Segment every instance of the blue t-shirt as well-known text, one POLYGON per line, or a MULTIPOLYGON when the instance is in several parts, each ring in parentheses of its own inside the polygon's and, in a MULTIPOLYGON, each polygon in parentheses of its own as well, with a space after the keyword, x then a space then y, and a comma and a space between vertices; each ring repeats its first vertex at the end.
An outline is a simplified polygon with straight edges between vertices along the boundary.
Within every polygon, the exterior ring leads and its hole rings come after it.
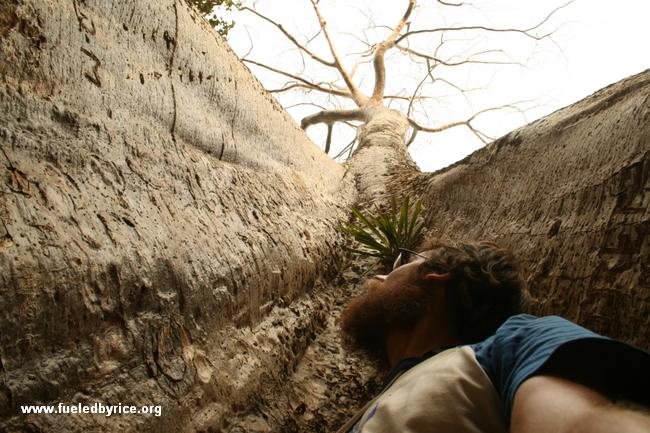
MULTIPOLYGON (((650 406, 650 354, 621 342, 597 334, 558 316, 537 317, 526 314, 511 316, 497 330, 494 335, 479 343, 470 345, 480 366, 488 376, 500 398, 503 420, 508 426, 515 392, 525 380, 535 375, 546 374, 563 377, 590 387, 615 400, 620 399, 628 400, 650 406)), ((409 358, 402 361, 389 375, 389 379, 429 358, 439 352, 430 352, 419 358, 409 358)))
POLYGON ((501 398, 504 418, 509 423, 515 393, 521 384, 533 375, 548 374, 567 378, 595 389, 614 399, 627 399, 648 405, 650 378, 650 354, 618 341, 597 334, 558 316, 536 317, 525 313, 508 318, 498 329, 495 334, 482 342, 472 345, 476 358, 492 382, 501 398))
POLYGON ((505 420, 509 420, 515 392, 522 383, 540 369, 558 347, 567 342, 585 338, 607 339, 560 317, 552 316, 538 318, 532 315, 520 314, 507 319, 494 335, 480 343, 472 345, 479 363, 493 383, 502 400, 505 420))

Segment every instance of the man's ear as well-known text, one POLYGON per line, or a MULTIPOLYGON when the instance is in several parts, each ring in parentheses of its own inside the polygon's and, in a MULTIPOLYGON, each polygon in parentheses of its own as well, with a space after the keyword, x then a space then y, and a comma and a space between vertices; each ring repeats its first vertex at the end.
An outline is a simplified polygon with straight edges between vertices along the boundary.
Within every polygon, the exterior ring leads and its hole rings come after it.
POLYGON ((432 282, 436 282, 443 283, 449 281, 451 278, 451 274, 448 272, 444 273, 430 272, 425 274, 422 278, 425 281, 432 282))

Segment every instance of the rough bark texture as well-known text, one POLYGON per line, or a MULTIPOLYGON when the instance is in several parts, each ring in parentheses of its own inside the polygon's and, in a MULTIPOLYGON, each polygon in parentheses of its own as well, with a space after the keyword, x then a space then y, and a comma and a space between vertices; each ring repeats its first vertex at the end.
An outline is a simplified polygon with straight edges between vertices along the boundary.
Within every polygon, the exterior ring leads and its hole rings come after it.
POLYGON ((376 264, 367 260, 351 263, 338 277, 319 289, 318 297, 322 306, 323 324, 313 341, 288 376, 274 383, 272 387, 260 389, 256 400, 228 419, 231 432, 281 433, 329 433, 337 431, 352 413, 380 391, 385 372, 381 372, 362 355, 346 351, 342 346, 338 320, 341 312, 349 300, 363 290, 361 283, 376 269, 376 264))
POLYGON ((534 299, 532 312, 561 314, 606 334, 650 348, 650 246, 648 240, 650 192, 650 72, 637 75, 505 137, 451 167, 432 174, 419 173, 404 148, 405 119, 397 113, 374 107, 360 134, 361 146, 348 164, 349 175, 318 151, 218 38, 182 1, 10 0, 0 4, 0 136, 2 171, 0 206, 0 430, 17 431, 313 432, 331 430, 361 405, 375 385, 372 366, 341 351, 336 320, 345 299, 355 293, 360 269, 349 270, 333 284, 323 284, 318 277, 332 274, 342 259, 335 227, 344 218, 358 188, 361 204, 382 203, 388 195, 422 197, 432 234, 457 238, 492 239, 513 248, 521 257, 534 299), (95 402, 163 405, 163 416, 18 416, 19 404, 95 402))
POLYGON ((0 431, 196 431, 210 427, 219 429, 231 414, 250 404, 260 390, 279 380, 299 358, 325 319, 312 288, 319 276, 331 274, 340 263, 340 239, 334 227, 346 216, 353 197, 353 184, 342 180, 345 171, 320 152, 209 28, 181 1, 10 0, 0 4, 0 156, 2 175, 0 200, 0 431), (45 403, 94 403, 154 404, 163 406, 163 416, 19 416, 19 405, 45 403))
POLYGON ((385 203, 394 188, 393 183, 397 173, 409 174, 419 172, 417 166, 406 151, 404 141, 409 124, 407 119, 403 114, 383 107, 376 106, 365 108, 366 121, 360 128, 358 135, 359 144, 354 154, 346 163, 347 168, 353 175, 358 193, 359 206, 364 207, 385 203))
POLYGON ((513 249, 521 260, 532 296, 531 312, 541 315, 559 314, 606 335, 624 340, 650 350, 650 70, 610 86, 583 100, 534 123, 510 133, 446 170, 420 177, 419 182, 399 181, 421 194, 431 230, 435 235, 454 238, 491 239, 513 249))

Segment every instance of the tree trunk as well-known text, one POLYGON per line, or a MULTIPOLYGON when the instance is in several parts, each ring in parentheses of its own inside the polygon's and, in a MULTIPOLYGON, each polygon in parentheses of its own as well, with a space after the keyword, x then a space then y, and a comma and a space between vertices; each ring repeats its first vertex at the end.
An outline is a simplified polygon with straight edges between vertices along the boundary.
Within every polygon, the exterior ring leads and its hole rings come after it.
POLYGON ((435 235, 458 238, 491 239, 513 249, 521 260, 532 297, 531 312, 539 315, 558 314, 598 332, 650 349, 650 188, 650 69, 606 88, 583 100, 534 123, 510 133, 449 168, 423 177, 427 181, 416 184, 427 208, 428 226, 435 235))
POLYGON ((532 312, 561 314, 614 337, 650 348, 648 215, 650 127, 650 71, 633 77, 508 135, 449 168, 435 173, 420 173, 406 152, 404 137, 408 125, 402 115, 379 107, 368 111, 358 150, 345 168, 334 163, 308 141, 305 135, 239 62, 219 37, 181 1, 9 0, 0 5, 0 141, 3 166, 0 211, 0 429, 11 431, 260 431, 330 431, 363 401, 372 382, 370 366, 342 351, 335 332, 338 312, 359 281, 361 269, 348 269, 335 285, 326 283, 343 260, 337 225, 346 219, 352 203, 381 204, 392 195, 422 199, 431 233, 440 236, 495 240, 514 249, 522 259, 533 298, 532 312), (162 415, 112 416, 21 415, 21 404, 90 404, 97 401, 107 404, 162 405, 162 415))
POLYGON ((417 166, 413 161, 406 150, 405 137, 409 126, 407 118, 401 113, 380 106, 376 106, 365 109, 366 121, 358 130, 358 146, 353 155, 346 163, 348 170, 353 174, 359 197, 359 206, 364 207, 386 203, 394 189, 393 184, 393 179, 419 172, 417 166))
POLYGON ((321 276, 334 274, 341 260, 341 238, 334 228, 344 219, 354 198, 352 183, 343 179, 344 170, 319 151, 201 18, 180 1, 78 1, 14 0, 0 4, 0 138, 2 169, 0 221, 0 430, 61 431, 195 431, 221 425, 237 408, 247 406, 261 388, 269 387, 298 359, 324 320, 323 301, 312 288, 321 276), (112 416, 20 415, 20 404, 94 403, 162 406, 162 416, 112 416))

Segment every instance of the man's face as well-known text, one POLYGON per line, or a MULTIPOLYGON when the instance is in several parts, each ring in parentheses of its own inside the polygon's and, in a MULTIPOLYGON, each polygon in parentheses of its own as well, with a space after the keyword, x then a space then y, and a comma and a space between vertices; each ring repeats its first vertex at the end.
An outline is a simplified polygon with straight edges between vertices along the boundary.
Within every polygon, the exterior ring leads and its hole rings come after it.
POLYGON ((345 341, 355 349, 360 349, 375 358, 383 358, 385 354, 385 344, 387 335, 390 331, 408 329, 414 326, 425 314, 429 296, 418 277, 418 268, 424 259, 417 257, 411 262, 399 267, 386 276, 376 276, 363 283, 366 289, 365 293, 353 299, 343 312, 341 326, 345 341))

